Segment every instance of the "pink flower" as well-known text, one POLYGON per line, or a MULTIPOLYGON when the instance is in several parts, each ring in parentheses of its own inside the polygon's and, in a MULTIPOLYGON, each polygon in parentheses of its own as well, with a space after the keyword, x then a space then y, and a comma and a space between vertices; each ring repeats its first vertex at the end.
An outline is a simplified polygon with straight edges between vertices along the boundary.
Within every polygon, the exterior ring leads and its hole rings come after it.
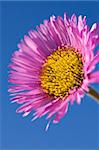
POLYGON ((53 123, 58 123, 63 116, 67 113, 69 104, 73 104, 75 101, 80 105, 81 99, 85 93, 89 91, 89 87, 90 83, 99 82, 99 71, 93 72, 95 66, 99 61, 99 51, 94 55, 94 50, 96 46, 99 42, 99 23, 94 23, 90 29, 86 22, 86 17, 79 16, 78 18, 73 14, 71 18, 64 14, 64 19, 58 15, 57 19, 55 16, 50 17, 50 20, 45 20, 44 24, 40 24, 40 26, 37 26, 37 31, 33 30, 29 31, 29 36, 25 35, 24 38, 18 46, 19 50, 14 52, 12 59, 12 63, 8 66, 11 68, 9 76, 9 81, 11 84, 9 91, 13 97, 11 98, 12 102, 16 102, 23 105, 17 109, 18 113, 24 112, 23 116, 27 116, 33 109, 35 111, 33 120, 41 117, 47 114, 48 123, 46 129, 46 131, 53 117, 53 123))

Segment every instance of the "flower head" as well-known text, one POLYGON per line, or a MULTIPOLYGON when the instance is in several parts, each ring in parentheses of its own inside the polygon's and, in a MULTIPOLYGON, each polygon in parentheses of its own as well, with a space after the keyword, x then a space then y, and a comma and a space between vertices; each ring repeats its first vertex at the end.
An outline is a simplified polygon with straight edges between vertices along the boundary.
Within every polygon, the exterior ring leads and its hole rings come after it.
POLYGON ((25 35, 24 38, 18 46, 19 50, 14 52, 12 59, 12 63, 8 66, 11 68, 9 76, 9 82, 12 84, 9 90, 13 96, 11 100, 20 104, 24 104, 19 108, 17 109, 17 113, 24 112, 23 116, 27 116, 33 109, 35 111, 33 120, 41 117, 48 113, 47 118, 49 120, 46 129, 48 129, 49 123, 54 115, 53 123, 59 122, 62 117, 67 113, 69 103, 72 104, 76 101, 80 105, 81 99, 85 93, 89 91, 89 84, 95 82, 99 82, 99 71, 92 72, 99 60, 99 51, 94 55, 94 50, 96 46, 99 42, 99 24, 95 23, 90 29, 86 23, 86 17, 79 16, 77 21, 77 16, 73 14, 71 18, 64 14, 64 19, 60 16, 56 18, 55 16, 50 17, 50 20, 45 20, 44 24, 40 24, 40 26, 37 26, 37 31, 31 30, 28 36, 25 35))

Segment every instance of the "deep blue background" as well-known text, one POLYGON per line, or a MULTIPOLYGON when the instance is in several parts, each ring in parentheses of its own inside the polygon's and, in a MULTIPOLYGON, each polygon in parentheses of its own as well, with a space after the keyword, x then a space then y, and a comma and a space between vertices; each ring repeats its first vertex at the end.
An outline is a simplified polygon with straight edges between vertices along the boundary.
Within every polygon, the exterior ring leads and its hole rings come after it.
MULTIPOLYGON (((34 122, 31 122, 32 114, 23 119, 21 114, 16 114, 15 110, 19 106, 16 104, 11 104, 9 98, 8 92, 7 91, 8 87, 7 78, 8 78, 7 69, 8 64, 9 64, 12 53, 17 49, 17 45, 21 39, 30 29, 35 28, 35 26, 40 24, 44 19, 49 19, 49 15, 63 15, 64 11, 65 11, 71 16, 73 12, 77 15, 86 15, 88 19, 87 22, 90 26, 95 22, 99 21, 99 2, 2 2, 2 33, 2 71, 2 98, 1 96, 2 103, 1 118, 2 124, 1 131, 1 150, 12 150, 19 149, 17 150, 33 149, 31 150, 40 149, 79 149, 77 150, 84 149, 96 149, 98 150, 99 146, 98 141, 99 143, 99 130, 98 107, 97 103, 87 96, 85 96, 83 100, 81 105, 75 104, 69 108, 68 115, 62 119, 60 123, 56 125, 51 125, 51 126, 48 132, 43 131, 46 124, 44 117, 34 122)), ((93 84, 93 87, 97 90, 99 89, 99 85, 93 84)))

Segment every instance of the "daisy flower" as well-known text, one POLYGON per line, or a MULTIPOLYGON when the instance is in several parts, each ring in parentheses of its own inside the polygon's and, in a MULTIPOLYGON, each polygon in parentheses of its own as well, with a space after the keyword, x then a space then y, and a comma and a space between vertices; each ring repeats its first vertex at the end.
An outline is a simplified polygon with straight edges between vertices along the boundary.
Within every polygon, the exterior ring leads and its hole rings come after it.
POLYGON ((8 66, 10 67, 9 80, 11 84, 9 88, 9 93, 10 91, 12 97, 11 100, 12 102, 16 102, 22 106, 16 110, 19 114, 23 112, 23 116, 27 116, 31 111, 34 111, 32 120, 39 118, 47 114, 48 124, 47 122, 46 130, 47 130, 51 121, 54 123, 58 123, 63 116, 67 113, 69 105, 74 103, 76 101, 79 105, 81 102, 81 98, 87 93, 93 96, 99 100, 99 94, 94 91, 89 85, 99 81, 99 71, 94 71, 96 65, 99 61, 99 50, 94 55, 94 50, 99 42, 99 23, 94 23, 91 28, 86 24, 86 17, 79 16, 78 19, 74 13, 70 19, 65 12, 64 13, 64 19, 60 16, 56 17, 52 15, 49 20, 44 20, 44 23, 36 27, 36 30, 29 31, 28 35, 25 35, 24 38, 18 45, 19 50, 14 52, 11 61, 13 62, 8 66))

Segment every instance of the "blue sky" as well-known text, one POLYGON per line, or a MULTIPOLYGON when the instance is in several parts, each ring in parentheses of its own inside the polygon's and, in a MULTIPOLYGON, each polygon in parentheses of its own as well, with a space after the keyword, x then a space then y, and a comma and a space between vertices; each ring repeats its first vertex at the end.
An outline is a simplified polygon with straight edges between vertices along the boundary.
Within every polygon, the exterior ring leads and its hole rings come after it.
MULTIPOLYGON (((23 119, 21 114, 16 114, 15 110, 19 106, 16 104, 11 104, 9 99, 10 99, 8 92, 7 93, 8 87, 8 71, 7 67, 10 61, 11 56, 13 52, 17 49, 17 45, 23 37, 30 29, 35 29, 36 25, 38 25, 43 22, 44 19, 48 19, 53 14, 57 16, 59 15, 63 16, 63 13, 66 12, 71 16, 74 12, 77 15, 87 15, 87 22, 90 27, 94 22, 99 22, 99 2, 58 2, 48 2, 2 2, 2 8, 1 12, 2 18, 1 17, 2 33, 2 39, 1 56, 2 66, 1 70, 2 74, 2 82, 1 111, 1 132, 0 130, 1 137, 0 142, 1 140, 1 150, 23 150, 27 149, 28 150, 45 149, 52 150, 56 149, 63 150, 61 149, 67 150, 72 149, 81 150, 79 149, 88 150, 94 149, 98 150, 99 146, 98 141, 99 143, 99 125, 98 106, 96 102, 86 95, 83 99, 81 105, 77 105, 76 103, 72 106, 70 106, 67 116, 63 118, 59 124, 55 125, 51 125, 48 132, 43 131, 46 124, 45 117, 42 118, 34 122, 31 122, 32 114, 23 119)), ((97 90, 99 89, 99 85, 93 84, 92 86, 97 90)))

